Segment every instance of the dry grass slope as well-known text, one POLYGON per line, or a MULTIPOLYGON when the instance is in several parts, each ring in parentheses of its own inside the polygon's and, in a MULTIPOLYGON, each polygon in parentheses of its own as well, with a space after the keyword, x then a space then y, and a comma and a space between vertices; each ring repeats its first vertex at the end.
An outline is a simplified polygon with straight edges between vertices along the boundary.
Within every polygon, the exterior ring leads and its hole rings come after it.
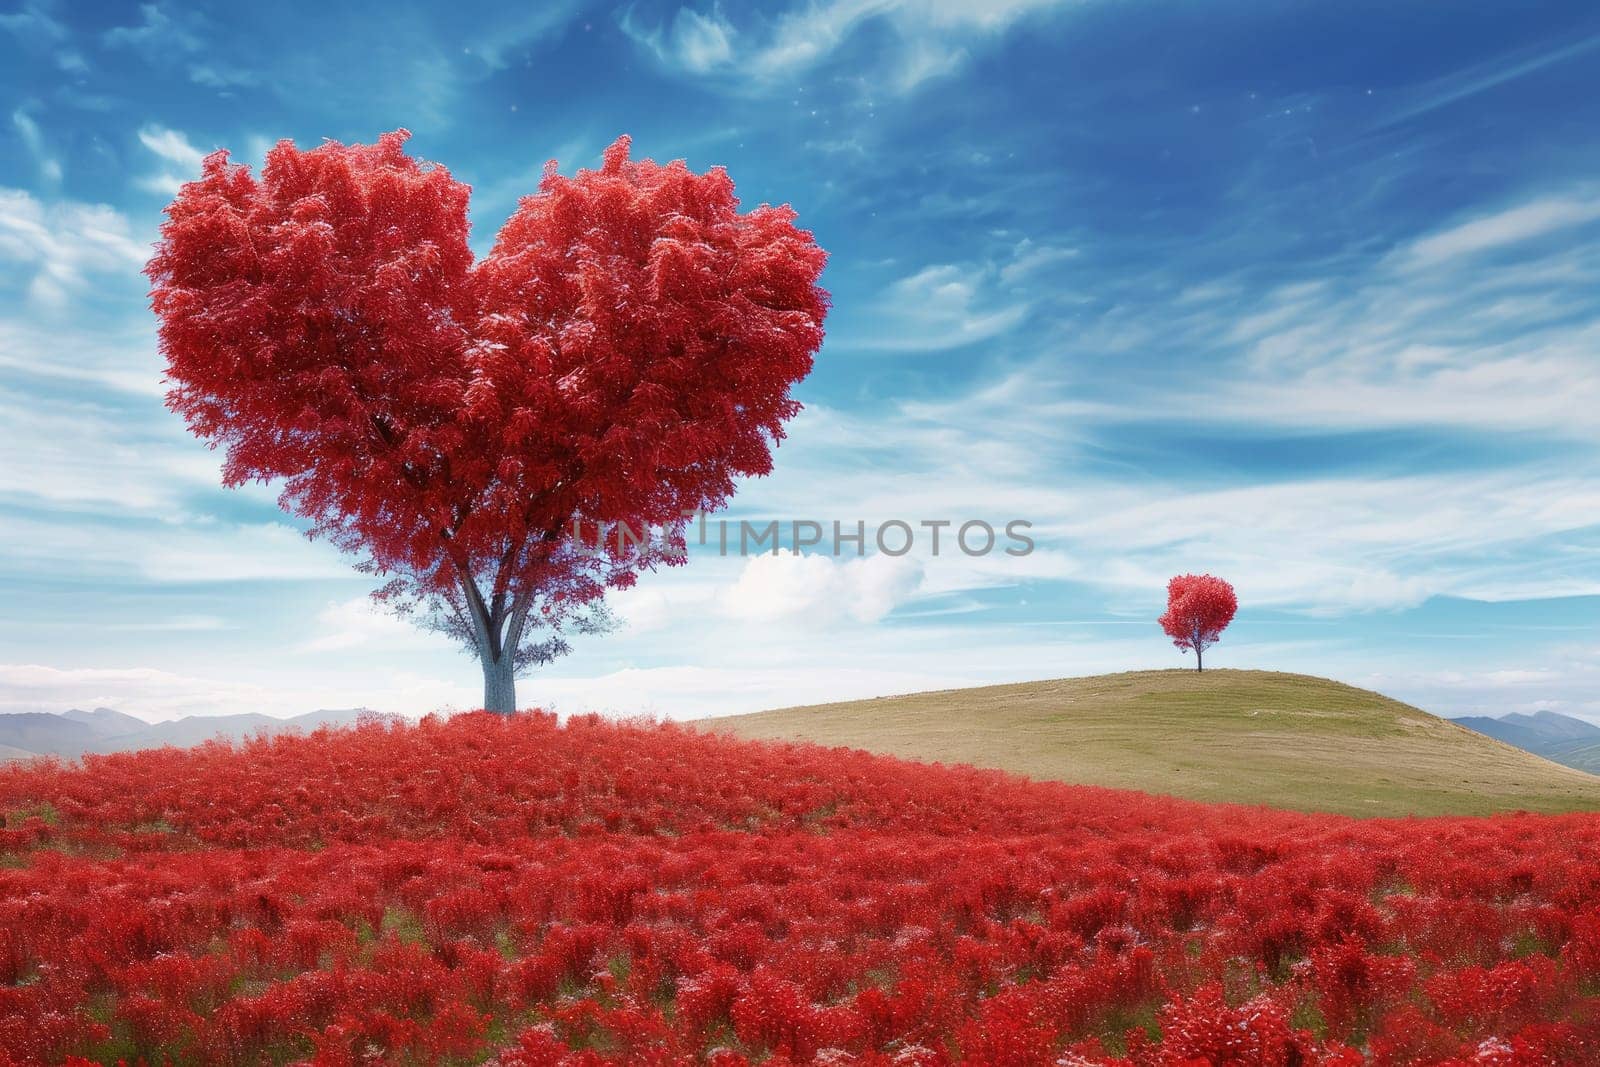
POLYGON ((1037 778, 1142 790, 1203 800, 1256 803, 1291 809, 1375 816, 1477 814, 1519 809, 1543 812, 1600 810, 1600 778, 1555 764, 1378 694, 1321 678, 1273 672, 1168 670, 1129 673, 897 696, 704 720, 702 728, 758 739, 809 740, 928 761, 996 767, 1037 778))

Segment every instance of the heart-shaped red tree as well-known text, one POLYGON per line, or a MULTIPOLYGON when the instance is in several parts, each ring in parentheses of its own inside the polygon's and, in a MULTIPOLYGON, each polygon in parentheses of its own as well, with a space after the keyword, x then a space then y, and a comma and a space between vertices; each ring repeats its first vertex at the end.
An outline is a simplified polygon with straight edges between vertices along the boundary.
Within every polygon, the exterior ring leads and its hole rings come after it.
POLYGON ((148 272, 170 387, 168 403, 200 438, 225 449, 224 483, 283 481, 280 503, 386 581, 378 598, 460 639, 482 661, 487 709, 514 711, 516 673, 567 651, 564 634, 603 627, 605 590, 630 585, 641 569, 685 561, 685 516, 725 505, 738 477, 767 474, 785 422, 800 409, 789 390, 809 372, 822 339, 828 296, 817 284, 826 256, 786 205, 742 213, 725 170, 692 173, 683 162, 631 161, 626 136, 607 149, 601 169, 563 178, 549 166, 537 193, 525 198, 480 263, 468 246, 468 186, 407 154, 403 129, 369 146, 329 143, 305 152, 285 140, 272 149, 259 179, 218 151, 170 205, 148 272))

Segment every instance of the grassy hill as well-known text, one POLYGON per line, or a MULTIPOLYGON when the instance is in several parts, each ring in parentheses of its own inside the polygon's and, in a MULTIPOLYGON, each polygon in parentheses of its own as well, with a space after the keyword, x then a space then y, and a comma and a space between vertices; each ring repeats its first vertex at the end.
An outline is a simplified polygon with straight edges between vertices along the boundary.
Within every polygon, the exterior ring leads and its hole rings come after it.
POLYGON ((1260 803, 1289 809, 1365 815, 1479 814, 1518 809, 1542 812, 1600 810, 1600 778, 1551 762, 1381 695, 1321 678, 1274 672, 1166 670, 923 693, 703 720, 701 728, 756 739, 805 739, 922 760, 996 767, 1038 778, 1137 789, 1203 800, 1260 803))

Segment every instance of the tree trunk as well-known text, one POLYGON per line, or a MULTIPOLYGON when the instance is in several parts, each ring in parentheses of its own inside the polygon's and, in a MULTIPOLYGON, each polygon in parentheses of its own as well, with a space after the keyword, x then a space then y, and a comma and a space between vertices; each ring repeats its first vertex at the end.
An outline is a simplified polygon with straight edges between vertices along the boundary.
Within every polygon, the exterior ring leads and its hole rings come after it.
POLYGON ((505 654, 497 659, 484 655, 480 657, 484 678, 484 709, 494 713, 510 715, 517 710, 515 692, 515 678, 511 654, 505 654))

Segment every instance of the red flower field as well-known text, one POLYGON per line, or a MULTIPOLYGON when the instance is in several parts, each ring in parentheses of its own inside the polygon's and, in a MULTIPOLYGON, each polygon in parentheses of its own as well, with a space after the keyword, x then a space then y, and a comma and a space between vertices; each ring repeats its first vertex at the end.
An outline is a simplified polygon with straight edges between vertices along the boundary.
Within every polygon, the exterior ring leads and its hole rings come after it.
POLYGON ((86 757, 85 763, 0 769, 0 1063, 434 1064, 785 1063, 1078 1065, 1577 1064, 1600 1062, 1600 818, 1587 816, 1368 821, 1189 803, 801 746, 760 746, 663 726, 479 715, 225 745, 86 757))

